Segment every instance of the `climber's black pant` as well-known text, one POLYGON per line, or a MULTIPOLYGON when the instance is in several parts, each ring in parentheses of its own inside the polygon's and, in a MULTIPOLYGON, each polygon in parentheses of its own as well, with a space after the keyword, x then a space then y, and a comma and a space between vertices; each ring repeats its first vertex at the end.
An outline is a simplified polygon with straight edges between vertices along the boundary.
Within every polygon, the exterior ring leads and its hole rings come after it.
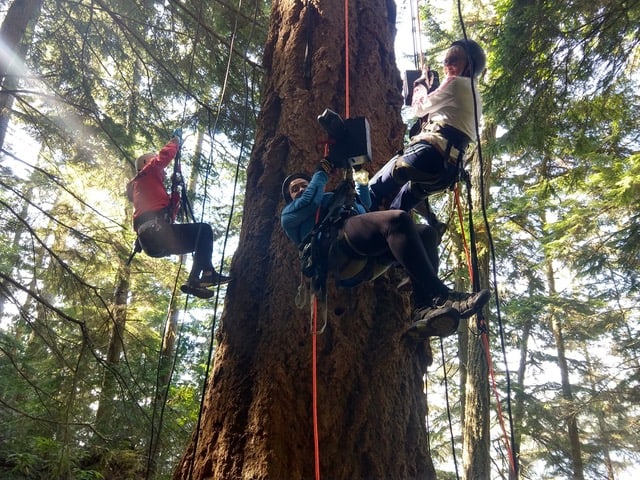
POLYGON ((366 213, 348 218, 343 225, 345 239, 354 252, 362 256, 377 257, 383 261, 390 263, 396 261, 406 269, 412 281, 414 292, 415 307, 420 307, 429 304, 435 295, 447 293, 448 289, 438 277, 437 272, 439 263, 437 247, 438 241, 438 235, 435 229, 427 225, 416 225, 409 214, 400 210, 387 210, 366 213))
POLYGON ((402 154, 392 158, 369 182, 373 209, 381 208, 398 209, 408 211, 415 207, 431 194, 446 190, 454 183, 458 173, 457 165, 448 161, 431 143, 420 141, 407 146, 402 154))
POLYGON ((203 270, 214 271, 212 264, 213 236, 211 225, 204 223, 172 224, 166 223, 161 217, 144 223, 137 228, 138 238, 144 252, 151 257, 162 257, 174 254, 181 254, 194 253, 192 273, 196 276, 203 270))

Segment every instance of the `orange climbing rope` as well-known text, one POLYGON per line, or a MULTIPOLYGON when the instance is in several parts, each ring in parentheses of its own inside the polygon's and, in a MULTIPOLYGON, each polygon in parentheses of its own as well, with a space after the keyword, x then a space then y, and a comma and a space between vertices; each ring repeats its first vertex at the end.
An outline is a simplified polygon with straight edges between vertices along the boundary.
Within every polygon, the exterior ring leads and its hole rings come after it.
POLYGON ((465 232, 463 224, 463 218, 461 206, 460 201, 459 183, 456 183, 454 190, 454 197, 457 208, 457 212, 460 225, 461 234, 463 243, 463 247, 465 252, 465 257, 467 261, 467 266, 469 273, 470 281, 473 286, 474 278, 473 269, 471 263, 471 257, 468 246, 465 232))
POLYGON ((313 403, 312 407, 313 411, 314 450, 315 466, 315 479, 320 480, 319 447, 318 417, 317 412, 317 335, 317 310, 318 300, 316 294, 313 298, 312 315, 313 320, 312 327, 312 391, 313 403))
MULTIPOLYGON (((312 336, 312 406, 314 441, 314 461, 315 479, 320 480, 320 467, 319 444, 318 416, 317 399, 317 338, 324 330, 324 326, 322 331, 318 331, 318 297, 314 291, 311 316, 312 316, 311 332, 312 336)), ((319 207, 316 212, 316 217, 315 222, 318 223, 320 218, 321 209, 319 207)), ((328 144, 325 144, 325 156, 328 152, 328 144)))
MULTIPOLYGON (((314 439, 314 455, 315 479, 320 480, 320 461, 319 442, 318 419, 317 388, 317 337, 324 331, 324 327, 318 332, 318 298, 314 294, 312 309, 312 397, 312 407, 314 439)), ((349 9, 348 0, 344 1, 345 28, 344 26, 345 34, 345 118, 350 118, 350 78, 349 71, 350 67, 349 56, 349 9)), ((328 156, 328 149, 329 145, 325 144, 324 156, 328 156)))

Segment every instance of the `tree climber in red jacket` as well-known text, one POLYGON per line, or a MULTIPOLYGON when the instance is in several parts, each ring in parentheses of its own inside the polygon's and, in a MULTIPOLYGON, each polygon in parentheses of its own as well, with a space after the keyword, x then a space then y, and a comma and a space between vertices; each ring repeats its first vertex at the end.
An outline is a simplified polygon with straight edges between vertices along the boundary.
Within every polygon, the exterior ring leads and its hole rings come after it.
POLYGON ((166 178, 165 167, 175 158, 181 143, 181 130, 176 130, 172 139, 157 153, 142 154, 136 161, 137 175, 127 184, 127 195, 134 205, 133 227, 138 235, 138 241, 143 251, 151 257, 164 257, 173 254, 194 253, 193 265, 186 283, 181 286, 181 291, 203 298, 211 298, 215 292, 207 288, 217 284, 227 283, 230 278, 217 272, 212 263, 213 241, 213 232, 211 226, 205 223, 194 223, 176 224, 172 223, 171 206, 171 198, 167 192, 164 182, 166 178))

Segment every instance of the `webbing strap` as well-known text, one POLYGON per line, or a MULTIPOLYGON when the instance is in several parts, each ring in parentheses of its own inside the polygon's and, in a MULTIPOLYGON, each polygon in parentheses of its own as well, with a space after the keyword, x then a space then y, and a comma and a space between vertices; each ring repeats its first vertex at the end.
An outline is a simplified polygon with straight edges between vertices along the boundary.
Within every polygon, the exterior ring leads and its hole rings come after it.
POLYGON ((329 205, 325 214, 320 219, 321 209, 319 208, 316 214, 316 222, 314 227, 309 234, 308 233, 298 247, 301 249, 317 234, 326 226, 341 220, 344 207, 347 206, 351 206, 351 202, 350 195, 353 190, 353 186, 350 181, 345 180, 333 191, 334 195, 329 205))
POLYGON ((181 169, 181 145, 179 145, 174 159, 174 167, 171 179, 169 214, 169 219, 171 223, 174 223, 178 215, 181 214, 183 219, 196 223, 194 213, 186 192, 186 187, 181 169))

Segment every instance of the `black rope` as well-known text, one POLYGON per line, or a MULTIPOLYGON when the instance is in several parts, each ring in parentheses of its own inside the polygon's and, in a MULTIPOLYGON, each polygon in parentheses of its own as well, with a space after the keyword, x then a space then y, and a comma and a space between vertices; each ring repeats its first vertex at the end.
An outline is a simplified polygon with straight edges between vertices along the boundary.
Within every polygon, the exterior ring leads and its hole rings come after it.
MULTIPOLYGON (((163 331, 162 343, 160 348, 156 371, 156 381, 151 422, 151 432, 148 453, 145 479, 149 479, 154 470, 153 460, 159 448, 160 442, 160 434, 162 430, 166 403, 177 361, 178 349, 181 339, 183 325, 181 325, 174 348, 168 380, 163 392, 159 393, 163 355, 163 345, 167 327, 171 317, 179 279, 183 263, 183 256, 180 256, 181 261, 174 280, 174 284, 163 331), (156 433, 156 415, 158 420, 156 433), (161 395, 159 407, 158 399, 161 395)), ((182 173, 181 164, 182 138, 180 139, 174 160, 174 166, 171 181, 170 201, 168 219, 172 224, 175 219, 173 214, 179 215, 181 220, 196 222, 192 206, 188 198, 186 187, 182 173), (174 205, 175 195, 179 195, 179 205, 174 205), (178 208, 177 213, 172 210, 178 208)), ((182 116, 180 126, 184 125, 188 99, 190 95, 195 58, 196 47, 200 34, 200 22, 198 22, 192 48, 187 85, 185 91, 182 116)), ((187 312, 189 296, 186 296, 183 311, 187 312)), ((195 242, 197 244, 200 233, 199 228, 195 242)), ((130 258, 135 254, 136 247, 130 258)), ((139 241, 135 244, 139 247, 139 241)))
POLYGON ((458 468, 457 458, 455 450, 455 443, 452 425, 452 420, 448 389, 448 378, 447 373, 443 339, 444 338, 440 337, 440 344, 441 356, 443 367, 443 376, 445 388, 445 400, 451 444, 453 460, 457 479, 460 479, 458 468))
POLYGON ((303 65, 303 78, 308 89, 309 88, 312 75, 312 57, 311 53, 312 47, 311 43, 312 35, 311 29, 312 25, 312 12, 310 8, 310 1, 306 0, 305 5, 305 30, 306 37, 304 58, 303 65))
MULTIPOLYGON (((179 276, 182 266, 181 262, 176 275, 172 291, 172 295, 169 305, 168 313, 163 326, 163 338, 158 354, 158 358, 156 372, 156 382, 154 392, 154 400, 151 421, 151 432, 147 460, 147 467, 144 479, 148 480, 155 472, 155 467, 153 463, 153 459, 159 448, 160 442, 160 435, 163 427, 164 415, 166 404, 177 362, 177 354, 182 337, 182 331, 183 325, 181 323, 172 357, 171 367, 168 377, 167 382, 162 392, 159 391, 161 387, 161 370, 163 357, 164 335, 166 334, 167 326, 170 320, 179 276), (161 396, 159 403, 157 400, 160 394, 161 396), (160 405, 158 414, 158 402, 160 405)), ((186 311, 188 298, 185 299, 184 311, 186 311)))
MULTIPOLYGON (((479 128, 479 123, 476 98, 477 98, 472 75, 471 84, 474 108, 475 125, 477 141, 480 177, 480 198, 482 215, 487 234, 489 249, 491 256, 492 274, 496 304, 498 330, 505 369, 506 387, 506 394, 507 408, 510 432, 511 450, 511 455, 513 462, 513 474, 517 479, 519 467, 515 449, 515 439, 511 399, 511 385, 510 374, 508 366, 504 333, 504 327, 501 316, 498 288, 495 248, 486 210, 484 198, 485 194, 484 175, 484 165, 479 128)), ((465 42, 468 40, 461 7, 461 1, 457 0, 457 7, 459 20, 465 42)), ((474 279, 479 276, 474 271, 474 279)))
MULTIPOLYGON (((181 144, 178 148, 174 162, 174 171, 172 177, 171 193, 173 202, 173 196, 176 192, 179 196, 179 210, 177 212, 181 219, 195 223, 196 221, 192 205, 188 197, 187 191, 181 169, 181 151, 182 147, 181 144)), ((198 243, 198 239, 196 237, 196 244, 198 243)), ((197 234, 200 235, 200 229, 197 234)))
MULTIPOLYGON (((249 83, 249 75, 246 62, 244 62, 245 95, 244 102, 244 112, 242 128, 242 134, 234 178, 232 201, 224 238, 221 255, 221 262, 218 271, 221 273, 235 207, 240 174, 241 160, 244 153, 247 136, 247 129, 250 94, 249 83)), ((214 316, 212 321, 208 354, 201 393, 200 404, 189 465, 188 480, 192 478, 201 429, 204 404, 210 372, 213 366, 212 364, 216 323, 215 313, 219 303, 220 289, 221 285, 217 284, 214 306, 214 316)), ((211 128, 211 123, 209 123, 209 132, 212 142, 212 151, 207 162, 205 181, 205 200, 211 163, 215 141, 215 134, 228 81, 235 40, 238 28, 238 17, 237 15, 231 37, 229 51, 229 59, 221 93, 213 130, 211 128)), ((248 40, 244 57, 247 58, 249 46, 254 33, 260 6, 258 0, 256 0, 251 31, 248 40)), ((237 12, 241 12, 242 0, 239 0, 237 12)))
MULTIPOLYGON (((409 5, 411 20, 412 38, 413 46, 414 68, 416 69, 420 68, 420 63, 419 61, 421 57, 423 52, 418 52, 418 46, 420 43, 417 38, 418 33, 418 29, 416 28, 416 24, 419 24, 420 20, 419 15, 419 6, 416 0, 415 5, 416 9, 414 13, 414 0, 409 0, 409 5)), ((413 88, 410 85, 409 88, 413 88)))

